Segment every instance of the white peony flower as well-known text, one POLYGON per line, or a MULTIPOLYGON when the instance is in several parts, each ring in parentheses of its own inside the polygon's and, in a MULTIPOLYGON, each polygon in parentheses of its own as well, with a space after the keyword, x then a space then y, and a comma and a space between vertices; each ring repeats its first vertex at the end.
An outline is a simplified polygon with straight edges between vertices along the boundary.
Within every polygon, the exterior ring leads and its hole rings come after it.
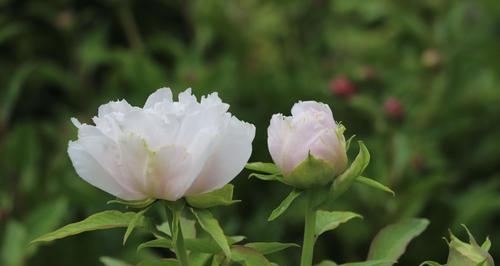
POLYGON ((337 175, 343 172, 347 166, 347 159, 345 141, 343 134, 344 128, 335 122, 331 111, 328 105, 313 101, 297 102, 291 110, 292 116, 284 116, 280 114, 273 115, 268 130, 268 147, 273 160, 285 177, 284 181, 296 186, 304 188, 311 186, 323 185, 329 182, 337 175), (323 176, 316 176, 308 178, 316 180, 305 180, 309 177, 302 176, 294 176, 294 171, 311 156, 316 159, 316 163, 310 163, 306 168, 301 169, 300 174, 307 173, 312 173, 317 174, 319 171, 323 176), (322 166, 322 169, 318 169, 317 165, 322 166), (316 169, 310 169, 313 164, 316 169))
POLYGON ((188 195, 194 195, 211 191, 220 188, 229 182, 243 169, 251 154, 252 148, 251 144, 255 134, 255 126, 239 120, 227 112, 229 105, 222 102, 216 92, 202 98, 199 103, 189 89, 179 94, 178 101, 173 101, 171 90, 163 87, 150 95, 143 108, 131 106, 125 100, 107 103, 99 107, 98 116, 93 118, 94 125, 81 124, 77 119, 72 118, 72 122, 78 129, 78 140, 69 142, 68 154, 79 176, 94 186, 124 200, 138 200, 148 198, 164 199, 173 201, 188 195))

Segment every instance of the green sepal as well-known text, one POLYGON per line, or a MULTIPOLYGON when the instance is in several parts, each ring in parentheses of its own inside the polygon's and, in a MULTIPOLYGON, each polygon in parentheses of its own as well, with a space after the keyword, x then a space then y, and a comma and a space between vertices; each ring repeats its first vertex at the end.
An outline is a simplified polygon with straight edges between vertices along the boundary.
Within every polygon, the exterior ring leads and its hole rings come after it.
POLYGON ((335 170, 333 165, 321 159, 315 157, 309 153, 306 159, 294 168, 289 174, 284 177, 283 181, 287 184, 294 187, 302 189, 307 189, 320 187, 324 186, 329 183, 334 179, 335 175, 335 170))
POLYGON ((234 186, 230 184, 226 184, 226 185, 219 189, 206 193, 198 195, 185 197, 186 201, 189 205, 193 207, 202 209, 214 207, 219 206, 227 206, 236 203, 240 202, 240 200, 233 200, 233 192, 234 186))
POLYGON ((337 198, 350 188, 352 184, 363 172, 368 165, 370 160, 370 155, 368 150, 362 141, 358 141, 359 151, 357 156, 348 169, 344 171, 341 175, 336 178, 330 188, 330 200, 333 200, 337 198))
MULTIPOLYGON (((215 241, 211 238, 186 238, 184 240, 186 249, 195 252, 215 254, 220 253, 222 250, 215 241)), ((174 249, 172 240, 168 239, 156 239, 140 244, 137 248, 137 252, 145 248, 157 248, 174 249)), ((232 236, 227 238, 227 242, 232 245, 241 241, 242 240, 240 236, 232 236)))
POLYGON ((356 182, 360 183, 379 190, 386 192, 394 196, 396 195, 395 192, 388 187, 377 181, 368 177, 360 176, 356 178, 356 182))
POLYGON ((296 189, 293 189, 289 194, 280 204, 277 208, 274 209, 268 218, 268 221, 272 221, 279 217, 280 215, 284 213, 295 199, 300 196, 302 192, 296 189))
POLYGON ((269 174, 280 174, 280 171, 278 167, 273 163, 254 162, 252 163, 247 163, 245 167, 246 169, 250 170, 264 173, 269 174))
POLYGON ((111 200, 106 203, 109 204, 120 204, 125 206, 129 208, 135 208, 140 209, 145 208, 152 204, 157 200, 152 198, 146 198, 148 199, 133 201, 128 201, 120 199, 111 200))

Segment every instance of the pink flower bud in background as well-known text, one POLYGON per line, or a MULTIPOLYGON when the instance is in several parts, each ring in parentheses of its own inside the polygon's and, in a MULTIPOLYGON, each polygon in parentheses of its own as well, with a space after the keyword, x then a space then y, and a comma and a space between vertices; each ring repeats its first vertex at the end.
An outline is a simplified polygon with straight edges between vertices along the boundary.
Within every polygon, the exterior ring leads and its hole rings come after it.
POLYGON ((403 118, 404 116, 404 109, 402 105, 398 99, 394 97, 391 97, 386 100, 384 104, 384 108, 386 113, 390 118, 398 120, 403 118))
POLYGON ((354 84, 346 77, 342 75, 340 75, 331 80, 330 85, 330 89, 333 94, 338 96, 345 97, 349 97, 353 96, 356 92, 356 88, 354 84))
POLYGON ((229 182, 243 169, 249 158, 252 150, 251 144, 255 134, 255 126, 239 120, 227 112, 229 105, 222 102, 216 92, 204 97, 198 102, 189 89, 179 94, 179 101, 173 101, 170 89, 163 88, 150 95, 143 108, 132 106, 124 100, 105 104, 99 107, 98 116, 93 118, 94 125, 81 124, 77 119, 71 119, 78 129, 78 140, 69 142, 68 153, 78 175, 94 186, 124 200, 139 200, 149 198, 164 199, 174 201, 186 195, 194 195, 214 190, 223 186, 229 182))
MULTIPOLYGON (((347 165, 347 159, 345 141, 343 134, 344 127, 336 124, 329 106, 323 103, 313 101, 297 102, 291 110, 292 116, 284 116, 280 114, 273 115, 268 130, 268 147, 273 160, 285 177, 285 181, 302 188, 310 186, 323 185, 331 181, 337 175, 343 172, 347 165), (312 182, 316 182, 310 185, 307 180, 293 180, 287 179, 299 165, 308 159, 309 155, 324 162, 326 167, 332 170, 323 171, 326 175, 312 182)), ((297 179, 307 178, 303 176, 297 179)))

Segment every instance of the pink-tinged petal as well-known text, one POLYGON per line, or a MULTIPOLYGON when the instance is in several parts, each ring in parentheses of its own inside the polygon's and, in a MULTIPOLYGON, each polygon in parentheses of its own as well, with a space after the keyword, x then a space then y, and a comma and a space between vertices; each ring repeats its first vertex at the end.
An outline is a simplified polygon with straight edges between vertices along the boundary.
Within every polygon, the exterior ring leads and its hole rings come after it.
POLYGON ((193 195, 208 192, 220 188, 229 182, 241 172, 250 157, 252 150, 252 144, 255 134, 255 128, 253 125, 240 121, 236 118, 232 117, 228 114, 225 120, 225 124, 217 137, 213 153, 209 157, 202 171, 195 181, 186 193, 188 195, 193 195))
POLYGON ((148 166, 147 184, 146 188, 149 194, 156 198, 174 201, 184 196, 186 189, 191 183, 197 173, 193 168, 193 159, 189 153, 182 147, 176 146, 165 146, 159 150, 152 156, 148 166))
POLYGON ((149 109, 154 108, 157 103, 160 103, 165 102, 169 103, 173 101, 172 93, 170 89, 171 88, 161 88, 159 89, 149 96, 144 106, 144 109, 149 109))
POLYGON ((287 118, 280 114, 276 114, 271 117, 270 125, 267 130, 268 134, 268 148, 271 156, 273 160, 282 171, 287 173, 292 170, 287 168, 290 168, 285 166, 285 147, 288 140, 288 135, 291 129, 291 126, 287 118))

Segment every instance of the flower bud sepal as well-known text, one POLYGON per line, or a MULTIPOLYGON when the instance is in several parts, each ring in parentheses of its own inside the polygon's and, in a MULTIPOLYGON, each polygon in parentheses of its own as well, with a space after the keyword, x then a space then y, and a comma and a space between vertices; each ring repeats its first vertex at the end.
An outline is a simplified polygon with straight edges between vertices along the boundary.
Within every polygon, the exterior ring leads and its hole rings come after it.
POLYGON ((309 153, 306 159, 294 168, 289 174, 284 176, 283 182, 291 186, 301 189, 308 189, 313 188, 322 187, 332 182, 335 177, 335 170, 333 166, 327 162, 321 159, 315 157, 309 153))

